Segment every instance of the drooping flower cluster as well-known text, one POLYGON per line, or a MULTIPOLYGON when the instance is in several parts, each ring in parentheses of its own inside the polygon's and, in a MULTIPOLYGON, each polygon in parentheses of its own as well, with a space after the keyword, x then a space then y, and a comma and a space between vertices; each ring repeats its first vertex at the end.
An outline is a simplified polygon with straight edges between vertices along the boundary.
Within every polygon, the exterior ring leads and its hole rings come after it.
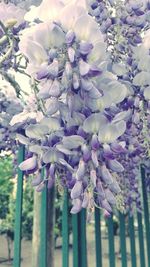
MULTIPOLYGON (((22 133, 17 134, 17 140, 26 146, 27 154, 26 160, 19 166, 26 174, 36 173, 32 183, 39 192, 46 186, 51 187, 55 185, 69 190, 73 206, 70 212, 77 213, 83 208, 93 209, 94 205, 102 208, 107 214, 111 213, 114 206, 123 208, 122 197, 124 197, 125 208, 132 210, 135 202, 137 210, 141 209, 138 174, 140 162, 149 167, 149 115, 149 92, 149 31, 148 29, 142 42, 142 33, 149 28, 149 1, 127 1, 124 6, 120 1, 113 1, 43 0, 40 6, 32 8, 25 16, 26 20, 30 21, 27 29, 21 32, 19 47, 19 51, 25 58, 27 63, 26 74, 31 77, 32 93, 27 99, 23 111, 13 117, 10 123, 11 127, 22 128, 22 133), (45 174, 43 179, 43 169, 45 174)), ((147 167, 147 185, 149 173, 147 167)))
POLYGON ((111 106, 120 103, 129 93, 126 86, 117 81, 117 77, 107 71, 107 61, 106 46, 97 24, 87 13, 81 6, 68 5, 61 10, 59 22, 49 22, 39 23, 28 30, 24 33, 20 43, 20 49, 27 58, 29 63, 26 71, 35 79, 34 91, 39 103, 39 108, 43 113, 43 118, 37 123, 28 126, 25 131, 25 137, 19 136, 20 142, 26 144, 32 155, 21 164, 20 168, 25 171, 38 171, 37 176, 33 182, 39 192, 47 183, 51 186, 58 183, 68 187, 71 191, 71 196, 73 204, 72 213, 76 213, 83 207, 93 207, 93 203, 103 208, 109 212, 112 212, 112 206, 116 204, 116 198, 120 195, 121 191, 118 183, 115 174, 124 171, 123 167, 115 158, 115 154, 124 153, 124 142, 121 142, 117 139, 126 131, 126 122, 117 114, 119 110, 115 110, 112 114, 107 111, 111 106), (67 14, 74 8, 74 16, 71 16, 69 22, 67 14), (43 166, 46 170, 45 178, 43 181, 41 175, 43 166), (85 24, 87 28, 85 32, 85 24))
MULTIPOLYGON (((128 110, 130 116, 126 117, 127 127, 125 135, 121 138, 126 142, 127 153, 118 159, 122 162, 127 172, 120 176, 120 182, 125 195, 126 208, 131 209, 135 201, 136 207, 140 210, 140 192, 139 179, 138 175, 140 163, 143 162, 149 158, 149 122, 148 124, 149 111, 148 104, 149 100, 145 98, 145 95, 149 93, 148 85, 145 90, 141 89, 141 85, 137 86, 135 82, 138 78, 141 82, 141 73, 138 61, 144 61, 142 56, 141 58, 142 51, 141 47, 143 34, 146 29, 149 29, 149 1, 123 1, 114 1, 110 3, 106 1, 90 1, 91 5, 92 14, 100 25, 101 28, 106 22, 105 34, 107 42, 107 47, 110 52, 112 61, 109 65, 109 69, 118 76, 119 80, 127 86, 130 90, 130 94, 123 102, 118 105, 118 108, 124 112, 128 110), (107 16, 111 21, 111 25, 107 25, 106 20, 102 20, 99 15, 100 9, 107 12, 107 16)), ((144 47, 143 52, 148 54, 144 47)), ((147 70, 148 66, 144 69, 147 70)))

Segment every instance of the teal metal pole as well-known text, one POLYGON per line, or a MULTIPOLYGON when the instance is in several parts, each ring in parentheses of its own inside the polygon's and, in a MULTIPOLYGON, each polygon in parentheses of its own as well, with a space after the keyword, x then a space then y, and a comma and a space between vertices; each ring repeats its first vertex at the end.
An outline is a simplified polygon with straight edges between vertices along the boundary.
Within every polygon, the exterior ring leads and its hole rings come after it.
POLYGON ((78 227, 79 231, 79 256, 80 260, 79 263, 79 267, 87 267, 87 254, 86 237, 86 210, 84 209, 82 209, 78 216, 79 216, 79 223, 78 221, 79 225, 78 227))
MULTIPOLYGON (((18 170, 17 188, 16 199, 16 203, 15 222, 15 226, 14 233, 15 231, 14 242, 14 255, 13 266, 16 267, 20 267, 21 265, 21 235, 22 217, 22 210, 23 192, 23 173, 19 168, 18 170)), ((18 156, 18 165, 22 162, 23 162, 25 154, 25 150, 24 146, 20 146, 18 156)))
POLYGON ((144 214, 145 227, 146 233, 146 239, 147 251, 147 255, 148 267, 150 267, 150 224, 149 217, 148 200, 146 188, 145 179, 145 169, 142 165, 141 167, 141 172, 142 188, 143 198, 144 214))
POLYGON ((101 236, 101 222, 100 213, 100 209, 96 208, 95 209, 95 239, 96 255, 96 267, 102 267, 102 251, 101 236))
POLYGON ((130 216, 129 214, 129 229, 130 239, 130 243, 131 259, 132 267, 137 267, 136 256, 136 252, 135 239, 134 224, 134 220, 133 216, 130 216))
POLYGON ((121 253, 121 257, 122 267, 127 267, 127 256, 126 245, 126 241, 125 226, 125 215, 119 212, 120 228, 120 243, 121 253))
POLYGON ((113 218, 111 215, 111 217, 107 219, 108 228, 108 232, 109 248, 109 266, 111 267, 115 267, 115 251, 114 242, 114 238, 113 223, 113 218))
POLYGON ((78 243, 79 243, 78 238, 79 238, 78 233, 78 214, 74 214, 73 216, 72 214, 72 222, 73 238, 73 267, 79 267, 79 258, 78 243))
POLYGON ((79 213, 75 215, 72 215, 73 229, 73 267, 87 267, 87 257, 86 238, 86 212, 83 208, 82 211, 79 213))
MULTIPOLYGON (((45 187, 43 191, 40 193, 42 194, 41 201, 41 207, 40 230, 40 258, 39 256, 40 262, 40 267, 47 267, 47 188, 45 187)), ((43 179, 44 177, 44 170, 43 168, 42 173, 43 179)))
POLYGON ((145 260, 144 244, 143 230, 142 219, 142 214, 138 212, 137 215, 138 225, 138 229, 139 245, 140 261, 140 266, 142 267, 146 267, 145 260))
POLYGON ((64 199, 62 215, 62 255, 63 253, 62 258, 62 262, 63 260, 62 265, 64 267, 69 267, 69 222, 68 205, 68 194, 67 190, 65 190, 64 199))

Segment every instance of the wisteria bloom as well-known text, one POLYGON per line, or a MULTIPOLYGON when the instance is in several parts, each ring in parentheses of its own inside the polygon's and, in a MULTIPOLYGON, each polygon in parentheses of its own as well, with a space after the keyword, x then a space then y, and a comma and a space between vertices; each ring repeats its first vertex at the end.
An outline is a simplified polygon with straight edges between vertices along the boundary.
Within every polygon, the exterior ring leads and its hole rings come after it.
MULTIPOLYGON (((71 210, 72 213, 77 213, 83 208, 91 208, 96 205, 111 213, 113 205, 116 205, 117 199, 122 193, 115 174, 123 172, 124 168, 115 158, 118 153, 124 153, 124 143, 121 142, 120 138, 126 130, 126 112, 117 115, 118 109, 114 107, 124 100, 130 93, 129 89, 123 84, 117 80, 117 77, 108 71, 108 64, 109 60, 103 36, 99 29, 99 26, 91 16, 87 14, 84 1, 71 1, 67 4, 60 1, 43 1, 41 5, 33 10, 33 14, 36 11, 40 20, 47 20, 44 22, 39 22, 34 26, 32 26, 23 32, 19 46, 22 53, 28 61, 27 72, 34 79, 33 90, 38 103, 37 110, 43 113, 43 118, 25 127, 25 135, 18 135, 19 141, 28 147, 29 152, 29 156, 25 161, 21 163, 20 168, 27 173, 36 172, 36 177, 33 181, 33 185, 37 187, 37 191, 41 191, 46 185, 50 187, 58 184, 69 189, 73 206, 71 210), (42 181, 41 173, 43 168, 45 168, 45 177, 42 181), (51 2, 51 9, 47 8, 51 2), (113 111, 108 112, 111 107, 113 111), (46 9, 48 13, 43 13, 46 9)), ((12 121, 11 124, 17 124, 12 121)))

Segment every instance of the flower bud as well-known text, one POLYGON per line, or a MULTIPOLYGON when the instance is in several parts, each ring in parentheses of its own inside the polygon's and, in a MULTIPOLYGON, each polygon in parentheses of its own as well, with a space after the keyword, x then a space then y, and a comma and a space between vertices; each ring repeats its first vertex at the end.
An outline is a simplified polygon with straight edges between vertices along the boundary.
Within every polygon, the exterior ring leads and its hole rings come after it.
POLYGON ((68 45, 72 45, 73 41, 74 43, 75 37, 75 33, 71 30, 67 32, 66 37, 66 42, 68 45))
POLYGON ((83 41, 82 41, 79 46, 79 50, 82 55, 88 55, 91 51, 93 49, 93 45, 90 43, 83 41))
POLYGON ((34 170, 36 168, 37 164, 37 159, 34 155, 33 157, 29 158, 21 163, 19 166, 19 168, 23 171, 27 171, 34 170))
POLYGON ((108 185, 108 186, 111 191, 112 192, 116 194, 119 194, 121 191, 120 187, 117 181, 114 180, 111 184, 108 185))
POLYGON ((75 214, 79 212, 82 208, 82 201, 78 198, 76 199, 74 199, 73 202, 73 206, 70 212, 71 214, 75 214))
POLYGON ((77 90, 78 89, 80 85, 79 78, 76 73, 73 73, 73 86, 74 90, 77 90))
POLYGON ((97 178, 96 171, 92 169, 90 172, 90 178, 94 188, 96 188, 97 182, 97 178))
POLYGON ((105 199, 101 201, 101 207, 108 211, 110 213, 112 213, 112 209, 108 201, 106 200, 108 199, 105 199))
POLYGON ((71 47, 69 47, 68 50, 68 56, 71 63, 73 63, 75 60, 75 50, 71 47))
POLYGON ((91 154, 89 148, 88 149, 87 145, 84 144, 82 147, 83 157, 84 162, 86 162, 90 160, 91 156, 91 154))
POLYGON ((68 62, 66 62, 65 69, 66 76, 69 80, 72 79, 72 68, 70 63, 68 62))
POLYGON ((76 173, 76 177, 78 180, 82 179, 85 173, 85 161, 84 163, 83 159, 80 159, 79 165, 76 173))
POLYGON ((103 165, 101 168, 101 176, 103 180, 107 185, 112 184, 113 180, 113 178, 111 174, 107 168, 106 169, 106 165, 103 165))
POLYGON ((108 166, 112 171, 117 172, 123 172, 124 170, 123 166, 116 160, 109 160, 108 162, 108 166))
POLYGON ((98 160, 97 151, 92 150, 91 152, 91 156, 93 164, 94 164, 95 168, 98 168, 99 164, 98 160))
POLYGON ((100 179, 98 179, 97 183, 97 187, 96 187, 98 194, 99 199, 100 201, 104 199, 105 199, 105 194, 102 183, 100 179))
POLYGON ((71 198, 74 199, 79 198, 81 196, 83 189, 82 181, 77 181, 71 191, 71 198))
POLYGON ((84 195, 82 203, 82 208, 87 208, 89 203, 89 196, 87 192, 84 192, 84 195))
POLYGON ((98 150, 100 145, 99 143, 97 134, 93 134, 91 142, 91 146, 93 150, 98 150))
POLYGON ((110 205, 116 205, 116 201, 115 197, 111 191, 110 192, 109 188, 106 188, 105 190, 105 194, 106 198, 110 205))

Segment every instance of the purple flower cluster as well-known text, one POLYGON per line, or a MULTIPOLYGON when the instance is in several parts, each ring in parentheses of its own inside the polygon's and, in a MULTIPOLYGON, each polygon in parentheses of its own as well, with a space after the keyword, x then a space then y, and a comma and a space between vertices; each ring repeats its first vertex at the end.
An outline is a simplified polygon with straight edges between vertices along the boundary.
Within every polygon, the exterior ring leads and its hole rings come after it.
MULTIPOLYGON (((27 58, 29 63, 27 69, 28 73, 33 76, 36 81, 34 89, 35 94, 39 102, 39 111, 43 111, 43 118, 36 123, 29 125, 25 130, 25 136, 19 136, 20 142, 27 145, 30 155, 20 166, 23 171, 30 172, 36 172, 37 176, 33 181, 33 185, 37 187, 37 191, 41 191, 46 185, 50 187, 55 183, 67 187, 70 191, 73 206, 71 212, 75 213, 81 210, 82 207, 91 209, 95 205, 101 207, 108 212, 112 213, 112 206, 116 205, 116 197, 120 195, 121 191, 115 174, 123 172, 124 168, 115 158, 118 153, 124 153, 124 143, 118 140, 121 135, 126 131, 126 123, 121 116, 117 118, 107 112, 112 104, 119 104, 128 94, 128 90, 125 85, 117 81, 117 77, 109 72, 107 68, 108 61, 106 51, 106 45, 96 23, 91 17, 82 11, 82 16, 76 15, 74 26, 69 29, 63 20, 60 24, 47 22, 37 24, 24 33, 21 39, 20 45, 20 49, 27 58), (44 167, 46 171, 44 180, 42 180, 41 174, 44 167), (85 32, 85 24, 89 25, 89 32, 85 32), (123 92, 119 95, 120 90, 123 92)), ((65 6, 65 11, 62 11, 64 16, 68 11, 65 6)))
MULTIPOLYGON (((17 111, 11 119, 11 127, 21 127, 25 132, 17 134, 17 140, 26 146, 27 154, 26 160, 20 164, 20 169, 27 174, 34 173, 35 177, 32 182, 37 191, 42 191, 46 186, 50 188, 55 185, 69 190, 72 203, 71 213, 77 213, 83 208, 91 209, 95 206, 101 207, 108 216, 112 211, 114 206, 129 209, 132 213, 134 206, 141 211, 141 204, 139 186, 139 165, 143 163, 149 166, 150 145, 149 138, 150 114, 150 80, 149 69, 150 65, 149 42, 150 38, 149 27, 149 2, 127 0, 123 6, 120 1, 62 1, 44 0, 39 7, 34 8, 26 14, 25 19, 34 20, 20 35, 19 50, 26 59, 27 67, 25 71, 31 78, 32 95, 27 98, 24 110, 17 111), (43 180, 43 169, 45 173, 43 180)), ((2 95, 2 106, 5 114, 9 116, 9 108, 4 111, 4 96, 2 95)), ((149 170, 147 166, 147 184, 149 184, 149 170)))
POLYGON ((113 4, 112 1, 105 1, 105 0, 100 1, 96 0, 98 1, 92 0, 94 1, 88 1, 90 2, 90 6, 89 13, 95 18, 97 22, 100 26, 101 31, 105 34, 107 34, 107 32, 111 26, 113 22, 113 14, 112 8, 113 4))

